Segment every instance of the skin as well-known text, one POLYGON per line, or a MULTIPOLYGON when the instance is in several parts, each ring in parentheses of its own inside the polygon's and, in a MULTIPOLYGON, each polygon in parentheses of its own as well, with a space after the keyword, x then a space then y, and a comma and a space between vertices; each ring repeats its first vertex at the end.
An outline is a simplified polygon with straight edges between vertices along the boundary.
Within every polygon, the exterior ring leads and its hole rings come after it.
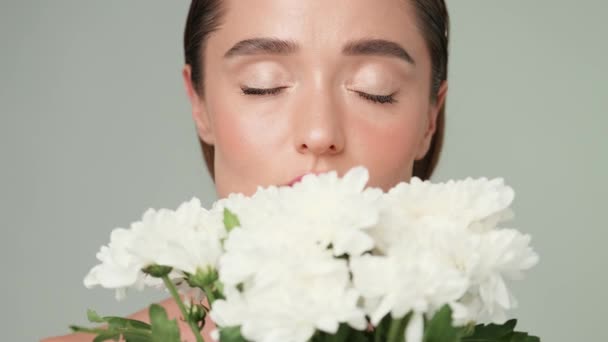
POLYGON ((263 0, 242 2, 229 1, 225 25, 209 37, 205 70, 206 94, 197 94, 193 89, 188 65, 183 70, 184 83, 192 106, 192 112, 199 136, 206 142, 215 146, 215 181, 218 197, 224 197, 231 192, 254 193, 258 185, 264 186, 285 184, 303 173, 336 170, 340 176, 355 165, 365 165, 370 171, 370 185, 387 190, 400 181, 410 181, 414 160, 420 159, 426 154, 435 129, 437 113, 445 97, 447 84, 443 84, 437 102, 430 102, 431 60, 424 40, 416 27, 413 8, 404 0, 341 0, 333 1, 263 0), (302 47, 298 53, 291 55, 269 55, 241 56, 226 60, 222 55, 236 43, 252 37, 274 37, 296 41, 302 47), (367 37, 380 38, 396 42, 408 51, 416 64, 411 64, 394 57, 378 56, 343 56, 340 50, 346 41, 367 37), (258 88, 287 87, 277 94, 261 96, 242 94, 241 85, 258 88), (396 103, 374 103, 361 97, 356 91, 385 96, 396 91, 396 103))
MULTIPOLYGON (((228 7, 224 24, 209 36, 204 64, 206 89, 204 94, 197 94, 191 81, 191 69, 187 64, 182 71, 185 88, 192 107, 192 116, 201 139, 215 147, 215 184, 218 197, 226 197, 231 191, 252 195, 258 186, 283 185, 306 173, 336 170, 340 176, 356 164, 366 166, 370 173, 369 185, 387 190, 399 182, 411 180, 414 161, 425 157, 436 128, 437 115, 445 100, 447 83, 442 83, 435 102, 430 99, 431 59, 423 37, 415 24, 415 11, 405 0, 263 0, 247 1, 225 0, 228 7), (224 54, 239 41, 259 37, 272 37, 296 42, 301 48, 294 54, 261 54, 224 58, 224 54), (365 38, 376 38, 395 42, 408 52, 415 64, 391 56, 345 55, 341 53, 344 42, 365 38), (274 95, 244 95, 241 86, 256 88, 284 88, 274 95), (395 103, 375 103, 362 97, 359 92, 376 95, 394 94, 395 103)), ((92 335, 74 334, 44 340, 49 341, 92 341, 92 335)), ((167 299, 161 303, 172 317, 179 317, 180 313, 174 301, 167 299)), ((184 323, 179 322, 184 340, 194 341, 192 334, 184 323)), ((129 317, 148 322, 148 315, 146 308, 129 317)), ((207 342, 214 324, 209 319, 203 332, 207 342)))

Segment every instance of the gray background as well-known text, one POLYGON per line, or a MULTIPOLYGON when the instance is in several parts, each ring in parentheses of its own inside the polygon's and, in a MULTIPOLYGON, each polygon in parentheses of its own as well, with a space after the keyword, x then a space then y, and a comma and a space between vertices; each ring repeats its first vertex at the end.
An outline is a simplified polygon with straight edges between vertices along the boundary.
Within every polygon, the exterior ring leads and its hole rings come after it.
MULTIPOLYGON (((67 333, 68 323, 84 324, 88 306, 104 314, 127 315, 166 295, 154 292, 132 293, 125 302, 116 303, 111 290, 83 288, 82 278, 96 262, 95 255, 100 245, 107 243, 111 229, 137 220, 146 208, 173 208, 192 196, 199 196, 209 206, 215 195, 200 154, 180 74, 183 61, 181 39, 189 1, 109 1, 10 1, 0 2, 0 157, 0 197, 3 223, 1 253, 2 341, 33 341, 45 336, 67 333)), ((606 44, 606 1, 525 1, 451 0, 452 32, 446 146, 434 181, 471 176, 503 177, 516 190, 514 226, 530 234, 542 261, 523 281, 512 285, 521 307, 512 313, 520 319, 520 327, 540 335, 544 341, 608 341, 605 325, 607 297, 606 198, 607 155, 606 44)))

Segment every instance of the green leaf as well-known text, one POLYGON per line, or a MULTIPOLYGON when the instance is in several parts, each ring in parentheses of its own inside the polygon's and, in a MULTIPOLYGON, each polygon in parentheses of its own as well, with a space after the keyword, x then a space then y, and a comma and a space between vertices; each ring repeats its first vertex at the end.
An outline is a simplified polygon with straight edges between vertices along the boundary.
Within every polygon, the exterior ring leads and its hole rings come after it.
POLYGON ((132 319, 125 318, 121 317, 111 316, 107 316, 103 319, 109 323, 110 329, 123 328, 127 329, 132 328, 151 331, 151 327, 148 323, 132 319))
POLYGON ((405 329, 413 313, 411 312, 399 319, 393 318, 392 317, 388 329, 387 337, 386 341, 390 342, 401 341, 404 335, 405 329))
POLYGON ((246 342, 246 341, 242 336, 240 330, 240 326, 235 326, 231 327, 226 327, 220 328, 220 341, 223 342, 246 342))
POLYGON ((223 222, 226 229, 229 232, 234 228, 241 225, 238 218, 237 215, 232 212, 228 209, 224 207, 223 216, 223 222))
POLYGON ((346 341, 351 342, 370 342, 373 335, 372 334, 368 332, 355 330, 351 330, 351 333, 346 341))
POLYGON ((164 308, 157 304, 151 304, 149 310, 149 314, 150 320, 152 327, 152 342, 180 342, 180 335, 178 325, 176 319, 169 320, 166 312, 164 308))
POLYGON ((514 331, 517 321, 516 319, 511 319, 502 324, 496 324, 492 323, 487 325, 481 324, 476 325, 474 332, 470 335, 462 338, 461 342, 540 342, 539 338, 535 336, 531 336, 527 333, 514 331))
POLYGON ((348 324, 342 323, 339 327, 337 331, 332 337, 329 341, 334 342, 343 342, 347 341, 352 330, 353 330, 348 324))
POLYGON ((377 325, 374 329, 373 334, 374 338, 374 342, 381 342, 386 341, 388 334, 388 329, 392 320, 391 317, 390 313, 386 315, 385 315, 377 325))
POLYGON ((454 327, 452 324, 452 311, 449 305, 446 304, 438 311, 435 314, 425 327, 423 342, 459 342, 465 330, 463 327, 454 327))
POLYGON ((356 330, 351 327, 346 323, 341 323, 339 326, 337 331, 333 334, 328 333, 323 331, 316 331, 309 341, 312 342, 369 342, 372 335, 364 331, 360 331, 356 330))
POLYGON ((101 317, 98 313, 90 309, 87 312, 87 316, 90 321, 96 323, 108 323, 106 327, 90 328, 75 326, 69 326, 75 332, 80 332, 96 334, 94 341, 98 342, 110 340, 117 341, 119 340, 121 335, 123 336, 126 342, 151 342, 152 340, 151 326, 147 323, 136 320, 113 316, 109 316, 101 317))
POLYGON ((508 341, 508 337, 512 334, 514 326, 511 321, 509 321, 502 325, 492 324, 487 325, 479 324, 475 326, 475 329, 472 334, 463 338, 462 341, 472 342, 477 341, 508 341))
POLYGON ((87 312, 87 317, 89 321, 89 322, 96 323, 102 323, 106 321, 102 318, 102 317, 97 314, 97 312, 91 309, 88 309, 87 312))
POLYGON ((540 337, 532 335, 529 335, 525 341, 528 342, 539 342, 541 341, 540 337))
POLYGON ((70 325, 69 328, 74 332, 90 333, 95 334, 103 333, 107 331, 107 329, 101 328, 90 328, 73 325, 70 325))
POLYGON ((150 342, 154 341, 154 337, 152 335, 150 331, 146 334, 142 334, 141 332, 133 331, 126 331, 122 334, 126 342, 150 342))
POLYGON ((93 342, 101 342, 111 340, 115 341, 119 341, 120 337, 120 333, 112 331, 107 331, 97 335, 93 340, 93 342))
POLYGON ((540 340, 539 338, 535 336, 531 336, 527 333, 523 332, 513 332, 510 337, 508 341, 509 342, 539 342, 540 340))

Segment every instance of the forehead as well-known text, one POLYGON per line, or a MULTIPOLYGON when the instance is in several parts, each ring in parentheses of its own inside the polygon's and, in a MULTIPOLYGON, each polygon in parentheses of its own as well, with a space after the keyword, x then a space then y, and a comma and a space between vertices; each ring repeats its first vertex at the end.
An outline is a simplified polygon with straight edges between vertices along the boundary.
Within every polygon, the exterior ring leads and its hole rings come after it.
POLYGON ((302 47, 297 53, 317 58, 335 56, 341 52, 344 44, 349 41, 365 38, 383 39, 393 41, 403 46, 415 60, 425 60, 426 50, 424 40, 417 27, 415 11, 409 0, 246 0, 221 0, 227 8, 219 29, 211 34, 207 43, 209 57, 221 58, 232 46, 242 40, 260 37, 273 37, 297 42, 302 47))

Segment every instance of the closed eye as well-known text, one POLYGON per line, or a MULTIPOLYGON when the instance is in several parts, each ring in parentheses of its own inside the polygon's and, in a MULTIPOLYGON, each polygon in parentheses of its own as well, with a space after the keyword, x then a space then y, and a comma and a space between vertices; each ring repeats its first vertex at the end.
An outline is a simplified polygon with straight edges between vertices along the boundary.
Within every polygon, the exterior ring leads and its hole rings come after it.
POLYGON ((278 93, 283 89, 287 87, 269 88, 268 89, 262 88, 252 88, 244 86, 242 86, 241 89, 243 94, 248 95, 255 95, 259 96, 268 95, 273 95, 278 93))
POLYGON ((357 94, 363 98, 367 100, 371 101, 375 103, 386 104, 391 104, 397 102, 397 100, 393 96, 397 93, 393 93, 388 95, 374 95, 362 92, 356 91, 357 94))
MULTIPOLYGON (((243 94, 246 95, 260 96, 269 95, 274 95, 279 93, 283 89, 288 87, 266 88, 253 88, 242 86, 241 89, 243 94)), ((359 96, 365 99, 374 103, 385 104, 392 104, 398 101, 394 98, 395 93, 387 95, 375 95, 357 91, 356 92, 359 96)))

